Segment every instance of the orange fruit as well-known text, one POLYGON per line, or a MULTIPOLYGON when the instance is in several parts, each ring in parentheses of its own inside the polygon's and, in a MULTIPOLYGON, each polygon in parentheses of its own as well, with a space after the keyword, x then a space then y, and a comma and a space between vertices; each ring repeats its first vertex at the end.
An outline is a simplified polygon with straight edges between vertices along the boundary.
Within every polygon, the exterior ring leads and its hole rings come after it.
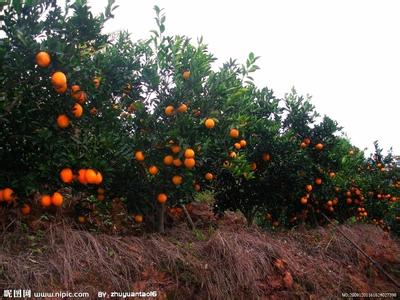
POLYGON ((307 145, 309 145, 311 142, 312 141, 308 138, 306 138, 302 141, 307 145))
POLYGON ((97 115, 97 108, 96 107, 92 107, 89 111, 90 114, 94 116, 97 115))
POLYGON ((49 207, 51 204, 51 197, 48 195, 42 195, 42 197, 40 199, 40 205, 43 207, 49 207))
POLYGON ((174 158, 173 160, 173 156, 169 155, 168 155, 164 157, 163 162, 165 165, 172 165, 174 158))
POLYGON ((238 150, 242 149, 241 148, 241 144, 239 143, 234 143, 234 147, 238 150))
POLYGON ((229 154, 229 156, 232 158, 234 158, 238 155, 233 151, 232 150, 229 154))
POLYGON ((270 154, 268 153, 263 153, 262 157, 263 161, 269 161, 270 159, 270 154))
POLYGON ((157 167, 153 165, 154 166, 150 166, 148 170, 150 174, 154 176, 155 175, 158 173, 158 169, 157 167))
POLYGON ((201 188, 199 184, 195 184, 194 187, 195 191, 197 191, 197 192, 201 190, 201 188))
POLYGON ((78 181, 82 184, 86 184, 88 183, 86 179, 86 170, 84 169, 80 169, 78 172, 78 181))
POLYGON ((137 151, 135 154, 135 159, 139 161, 144 161, 145 157, 143 152, 141 151, 137 151))
POLYGON ((175 144, 170 147, 171 151, 175 154, 179 153, 181 151, 181 147, 178 145, 175 144))
POLYGON ((333 172, 330 172, 329 175, 330 178, 333 178, 337 175, 333 172))
POLYGON ((230 131, 229 135, 231 138, 235 138, 239 137, 239 130, 238 130, 234 128, 233 127, 230 131))
POLYGON ((30 206, 27 204, 25 204, 21 207, 21 211, 24 216, 29 215, 31 210, 30 206))
POLYGON ((50 56, 47 52, 41 51, 36 54, 35 59, 36 63, 39 67, 46 68, 50 65, 51 61, 51 57, 50 56))
POLYGON ((53 193, 53 194, 51 198, 51 202, 54 206, 59 207, 61 207, 63 202, 63 198, 62 194, 58 193, 60 192, 57 192, 53 193))
POLYGON ((67 183, 71 183, 73 180, 73 173, 71 169, 69 168, 65 168, 61 170, 59 175, 62 182, 67 183))
POLYGON ((79 91, 75 94, 77 95, 75 100, 80 104, 84 104, 85 103, 87 99, 87 95, 86 92, 82 91, 79 91))
POLYGON ((213 180, 213 176, 214 177, 212 173, 206 173, 204 177, 205 177, 205 179, 209 181, 213 180))
POLYGON ((209 129, 211 129, 215 127, 215 121, 212 119, 206 119, 204 125, 205 123, 205 127, 209 129))
POLYGON ((174 185, 180 185, 182 182, 182 178, 183 180, 182 176, 176 175, 172 177, 172 181, 174 185))
POLYGON ((321 185, 322 183, 322 179, 321 178, 317 178, 316 180, 315 178, 315 182, 317 185, 321 185))
POLYGON ((171 106, 167 106, 165 109, 165 114, 168 116, 172 116, 174 113, 174 107, 170 105, 171 106))
POLYGON ((247 143, 246 140, 240 140, 240 142, 239 142, 241 147, 243 148, 246 147, 247 143))
POLYGON ((80 91, 80 86, 78 85, 72 85, 71 88, 72 97, 74 98, 74 94, 75 96, 77 92, 80 91))
POLYGON ((10 188, 6 188, 4 189, 3 190, 3 201, 10 202, 15 198, 14 191, 10 188))
POLYGON ((62 114, 57 117, 57 124, 60 128, 64 128, 68 127, 70 123, 69 118, 64 114, 62 114))
POLYGON ((96 176, 95 179, 94 184, 98 184, 97 185, 102 183, 103 179, 103 177, 101 173, 102 172, 96 171, 95 172, 96 176))
POLYGON ((78 217, 78 221, 80 224, 84 224, 86 221, 86 217, 84 216, 80 216, 78 217))
POLYGON ((55 87, 55 91, 59 94, 62 94, 66 92, 67 90, 67 86, 66 84, 64 85, 59 87, 55 87))
POLYGON ((326 204, 328 205, 326 206, 332 206, 333 204, 332 200, 328 200, 326 204))
POLYGON ((303 149, 307 147, 307 144, 304 142, 303 141, 300 145, 301 148, 303 149))
POLYGON ((134 216, 134 221, 139 224, 143 222, 143 216, 139 214, 138 214, 134 216))
POLYGON ((252 171, 255 171, 257 168, 257 164, 254 162, 252 162, 250 166, 252 171))
POLYGON ((188 108, 186 104, 182 104, 177 108, 177 112, 182 113, 187 112, 188 108))
POLYGON ((195 157, 195 153, 193 149, 189 148, 187 149, 186 149, 184 154, 185 158, 193 158, 195 157))
POLYGON ((188 80, 190 78, 191 74, 192 73, 188 70, 186 70, 182 72, 182 76, 184 80, 188 80))
POLYGON ((91 169, 87 169, 85 173, 85 178, 87 183, 91 184, 95 184, 96 183, 98 178, 97 179, 97 174, 95 170, 91 169))
POLYGON ((177 158, 173 160, 173 165, 176 167, 180 167, 182 165, 182 161, 178 158, 177 158))
POLYGON ((80 118, 81 117, 83 113, 83 109, 81 105, 79 103, 75 103, 73 106, 71 111, 73 115, 77 118, 80 118))
POLYGON ((100 83, 100 79, 96 77, 93 79, 93 82, 95 86, 96 89, 99 88, 100 83))
POLYGON ((104 194, 105 192, 104 188, 100 187, 97 189, 97 193, 100 194, 104 194))
POLYGON ((196 163, 194 158, 185 158, 184 163, 185 167, 189 169, 191 169, 195 167, 195 163, 196 163))
POLYGON ((103 201, 105 199, 105 195, 103 194, 98 194, 96 198, 97 198, 98 201, 103 201))
POLYGON ((161 193, 157 195, 157 201, 162 204, 163 203, 165 203, 166 202, 168 197, 167 196, 165 193, 161 193))
POLYGON ((312 185, 306 185, 306 190, 309 192, 311 192, 313 188, 312 185))
POLYGON ((319 143, 315 145, 315 148, 318 150, 322 150, 324 146, 323 145, 322 143, 319 143))
POLYGON ((66 85, 67 85, 67 79, 64 73, 59 71, 58 71, 54 73, 53 74, 51 77, 51 82, 53 86, 57 88, 62 87, 66 85))
POLYGON ((306 205, 308 201, 309 200, 305 197, 303 197, 300 199, 300 203, 303 205, 306 205))

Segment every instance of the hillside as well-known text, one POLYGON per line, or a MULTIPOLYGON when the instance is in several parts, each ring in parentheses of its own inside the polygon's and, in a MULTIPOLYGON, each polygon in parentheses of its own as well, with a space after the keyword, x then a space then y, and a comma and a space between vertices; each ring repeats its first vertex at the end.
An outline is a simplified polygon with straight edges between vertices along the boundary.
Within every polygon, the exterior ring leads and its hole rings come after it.
MULTIPOLYGON (((183 220, 168 230, 165 235, 154 234, 134 235, 116 235, 93 233, 61 223, 48 225, 45 229, 25 234, 23 226, 0 235, 0 289, 31 289, 35 291, 88 291, 93 299, 98 291, 157 291, 160 299, 239 299, 309 297, 316 299, 327 297, 340 298, 342 292, 394 292, 399 290, 332 227, 309 230, 298 229, 287 232, 265 232, 255 227, 245 229, 241 216, 231 213, 218 220, 214 219, 209 211, 200 205, 195 205, 192 214, 199 229, 191 231, 183 220)), ((389 234, 374 225, 342 225, 338 227, 375 260, 396 280, 400 281, 400 244, 389 234)))

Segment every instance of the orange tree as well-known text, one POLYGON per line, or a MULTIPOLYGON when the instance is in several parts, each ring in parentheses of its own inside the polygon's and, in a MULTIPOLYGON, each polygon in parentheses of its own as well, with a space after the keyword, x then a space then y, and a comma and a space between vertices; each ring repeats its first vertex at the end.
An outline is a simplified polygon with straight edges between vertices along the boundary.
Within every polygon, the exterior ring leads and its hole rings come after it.
POLYGON ((68 2, 63 10, 53 1, 32 1, 28 4, 13 0, 13 4, 4 8, 4 22, 1 28, 2 35, 0 49, 1 67, 0 128, 0 159, 2 163, 0 170, 0 189, 12 194, 1 205, 9 207, 14 200, 25 207, 33 205, 32 194, 37 193, 43 194, 38 203, 46 208, 52 203, 61 207, 66 191, 63 187, 71 186, 73 193, 81 191, 92 194, 101 185, 103 190, 112 189, 117 195, 125 191, 121 179, 125 170, 134 171, 129 158, 132 137, 127 134, 126 124, 120 121, 120 103, 126 91, 133 99, 140 96, 139 76, 143 51, 131 43, 128 35, 122 33, 116 41, 111 42, 110 37, 100 33, 105 21, 112 17, 113 1, 110 1, 104 13, 94 18, 85 1, 68 2), (61 192, 53 197, 49 203, 47 196, 57 191, 61 192))

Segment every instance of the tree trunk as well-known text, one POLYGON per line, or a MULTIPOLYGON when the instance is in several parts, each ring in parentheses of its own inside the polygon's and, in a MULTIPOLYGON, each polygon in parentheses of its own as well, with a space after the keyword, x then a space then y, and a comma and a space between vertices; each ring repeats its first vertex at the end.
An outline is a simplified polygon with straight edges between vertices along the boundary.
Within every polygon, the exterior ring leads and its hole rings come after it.
POLYGON ((165 232, 165 225, 164 227, 165 219, 165 203, 161 204, 158 204, 158 232, 162 234, 165 232))

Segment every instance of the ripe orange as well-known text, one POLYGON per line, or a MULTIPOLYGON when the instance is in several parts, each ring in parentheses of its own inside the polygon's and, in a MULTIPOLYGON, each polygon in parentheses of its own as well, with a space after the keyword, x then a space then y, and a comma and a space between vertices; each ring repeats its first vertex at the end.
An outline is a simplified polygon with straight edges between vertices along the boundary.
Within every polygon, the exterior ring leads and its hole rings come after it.
POLYGON ((213 176, 214 177, 212 173, 206 173, 204 177, 205 177, 205 179, 209 181, 213 180, 213 176))
POLYGON ((143 222, 143 216, 139 214, 135 215, 134 218, 135 222, 139 224, 143 222))
POLYGON ((177 112, 182 113, 183 113, 187 112, 188 108, 186 104, 182 104, 177 108, 177 112))
POLYGON ((135 159, 139 161, 144 161, 145 157, 143 152, 141 151, 137 151, 135 154, 135 159))
POLYGON ((94 183, 94 184, 98 184, 97 185, 102 183, 103 179, 103 177, 101 173, 102 172, 96 171, 95 170, 96 177, 94 183))
POLYGON ((305 197, 303 197, 300 199, 300 203, 303 205, 306 205, 308 201, 309 200, 305 197))
POLYGON ((205 123, 205 127, 209 129, 211 129, 215 127, 215 121, 212 119, 206 119, 204 125, 205 123))
POLYGON ((80 91, 80 86, 78 85, 72 85, 71 88, 72 97, 76 100, 78 100, 74 98, 77 92, 80 91))
POLYGON ((312 141, 308 138, 306 138, 302 141, 307 145, 309 145, 311 142, 312 141))
POLYGON ((246 140, 240 140, 240 142, 239 142, 241 147, 243 148, 246 147, 247 143, 246 140))
POLYGON ((176 175, 172 177, 172 181, 174 185, 180 185, 182 182, 182 178, 183 180, 182 176, 176 175))
POLYGON ((321 185, 322 183, 322 179, 321 178, 317 178, 316 180, 315 178, 315 182, 317 185, 321 185))
POLYGON ((46 52, 42 51, 36 54, 35 59, 36 63, 39 67, 46 68, 50 65, 51 61, 50 55, 46 52))
POLYGON ((51 197, 48 195, 42 195, 41 199, 40 200, 40 205, 43 207, 49 207, 51 204, 51 197))
POLYGON ((166 202, 168 197, 167 196, 165 193, 161 193, 157 195, 157 201, 162 204, 163 203, 165 203, 166 202))
POLYGON ((95 170, 91 169, 87 169, 85 173, 85 178, 87 183, 91 184, 95 184, 97 180, 97 175, 95 170))
POLYGON ((59 94, 62 94, 66 92, 67 90, 67 86, 66 84, 64 85, 59 87, 55 87, 55 91, 59 94))
POLYGON ((197 191, 197 192, 201 190, 201 188, 199 184, 195 184, 194 187, 195 191, 197 191))
POLYGON ((300 145, 301 148, 304 149, 308 146, 307 145, 305 142, 302 142, 300 145))
POLYGON ((182 76, 184 80, 188 80, 190 78, 191 74, 192 73, 188 70, 184 70, 186 71, 183 71, 182 76))
POLYGON ((25 214, 25 216, 30 214, 31 209, 29 205, 28 204, 24 204, 21 208, 21 211, 24 216, 25 214))
POLYGON ((193 158, 195 157, 195 153, 193 149, 189 148, 187 149, 186 149, 184 154, 185 158, 193 158))
POLYGON ((181 151, 181 147, 178 145, 175 144, 170 147, 171 151, 175 154, 179 153, 181 151))
POLYGON ((173 160, 173 156, 169 155, 168 155, 164 157, 163 162, 165 165, 172 165, 174 158, 173 160))
POLYGON ((238 150, 241 149, 241 144, 239 143, 234 143, 234 147, 238 150))
POLYGON ((98 201, 103 201, 105 199, 105 195, 103 194, 98 194, 96 198, 97 198, 98 201))
POLYGON ((250 166, 252 171, 255 171, 257 168, 257 164, 254 162, 252 162, 250 166))
POLYGON ((59 175, 62 182, 67 183, 71 183, 73 180, 73 173, 71 169, 69 168, 65 168, 61 170, 59 175))
POLYGON ((150 174, 154 176, 155 175, 158 173, 158 169, 157 167, 153 165, 154 166, 150 166, 148 170, 150 174))
POLYGON ((270 154, 268 153, 263 153, 262 157, 263 161, 269 161, 270 159, 270 154))
POLYGON ((174 107, 170 105, 171 106, 167 106, 165 109, 165 114, 168 116, 172 116, 174 113, 174 107))
POLYGON ((306 185, 306 188, 307 192, 311 192, 313 188, 312 185, 306 185))
POLYGON ((3 201, 10 202, 15 199, 14 191, 10 188, 5 188, 3 191, 3 201))
POLYGON ((86 170, 84 169, 80 169, 78 172, 78 181, 82 184, 86 184, 88 183, 86 179, 86 170))
POLYGON ((51 202, 54 206, 59 207, 61 207, 63 202, 63 198, 62 194, 58 193, 60 192, 57 192, 53 193, 53 194, 51 198, 51 202))
POLYGON ((97 108, 96 107, 92 107, 89 111, 90 114, 94 116, 97 115, 97 108))
POLYGON ((195 159, 193 158, 185 158, 184 163, 185 167, 189 169, 191 169, 195 167, 195 159))
POLYGON ((337 175, 333 172, 330 172, 329 175, 330 178, 333 178, 337 175))
POLYGON ((324 146, 322 143, 319 143, 315 145, 315 148, 318 150, 322 150, 324 146))
POLYGON ((69 118, 64 114, 62 114, 57 117, 57 123, 60 128, 64 128, 68 127, 70 123, 69 118))
POLYGON ((232 158, 234 158, 238 155, 233 151, 232 150, 229 154, 229 156, 232 158))
POLYGON ((76 118, 80 118, 81 117, 83 113, 83 109, 81 105, 79 103, 75 103, 72 108, 72 113, 76 118))
POLYGON ((182 161, 178 158, 177 158, 173 160, 173 165, 176 167, 180 167, 182 165, 182 161))
POLYGON ((54 73, 53 74, 51 77, 51 82, 53 86, 57 88, 67 85, 67 79, 64 73, 59 71, 58 71, 54 73))
POLYGON ((104 194, 105 192, 104 188, 100 187, 97 189, 97 193, 100 194, 104 194))
POLYGON ((239 137, 239 130, 238 130, 234 128, 233 127, 230 131, 229 135, 231 138, 235 138, 239 137))
POLYGON ((100 83, 100 79, 96 77, 93 79, 93 82, 95 86, 96 89, 99 88, 100 83))
POLYGON ((332 200, 328 200, 326 204, 328 205, 326 206, 332 206, 333 204, 332 200))
POLYGON ((86 92, 82 91, 78 91, 76 94, 75 100, 80 104, 84 104, 85 103, 87 99, 87 95, 86 92))

